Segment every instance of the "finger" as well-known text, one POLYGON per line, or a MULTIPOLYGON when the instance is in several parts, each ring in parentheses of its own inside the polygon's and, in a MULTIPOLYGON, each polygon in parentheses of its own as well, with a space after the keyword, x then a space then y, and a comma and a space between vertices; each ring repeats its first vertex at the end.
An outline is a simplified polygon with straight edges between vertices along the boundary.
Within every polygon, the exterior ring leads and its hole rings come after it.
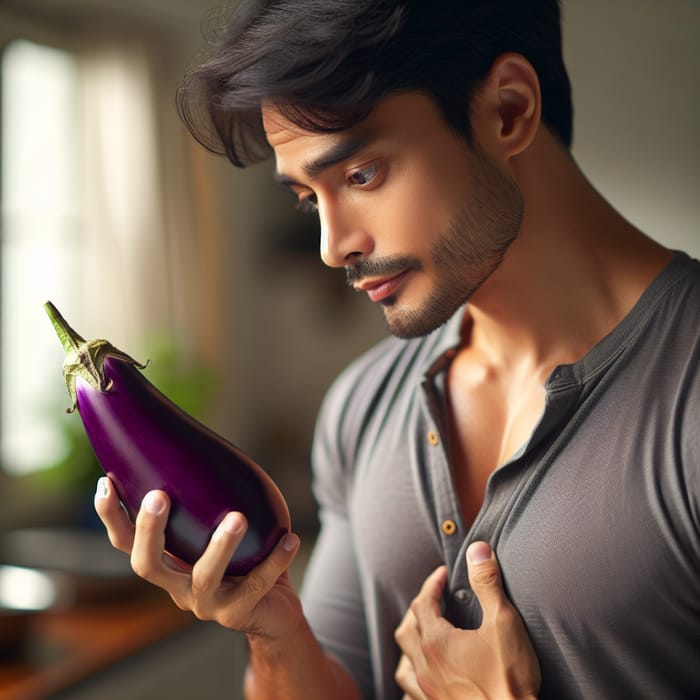
POLYGON ((441 616, 440 601, 447 579, 447 567, 443 565, 435 569, 424 582, 418 595, 411 604, 411 609, 416 617, 417 623, 420 630, 425 624, 434 619, 441 616))
POLYGON ((419 593, 413 601, 394 634, 395 640, 405 654, 414 659, 420 647, 421 639, 421 624, 425 627, 429 619, 433 620, 440 615, 439 600, 447 578, 447 568, 443 565, 434 570, 424 582, 419 593))
POLYGON ((164 491, 155 490, 147 493, 144 498, 136 518, 134 540, 131 555, 131 565, 134 571, 142 578, 154 584, 169 590, 169 583, 179 572, 164 563, 165 529, 170 507, 169 499, 164 491))
POLYGON ((113 484, 109 478, 105 476, 98 479, 94 500, 94 506, 97 513, 104 524, 111 544, 116 548, 128 554, 130 553, 133 546, 134 534, 134 526, 122 505, 113 484))
POLYGON ((410 658, 414 658, 420 646, 420 634, 416 617, 410 607, 403 619, 394 632, 394 638, 404 655, 410 658))
POLYGON ((395 681, 404 693, 403 700, 426 700, 426 697, 420 688, 418 684, 414 668, 409 658, 404 654, 400 660, 395 673, 395 681))
POLYGON ((213 618, 223 626, 243 631, 258 630, 259 620, 265 617, 265 607, 258 605, 279 581, 289 587, 288 570, 300 546, 299 537, 292 533, 287 533, 263 562, 259 564, 246 575, 235 579, 225 579, 213 602, 216 608, 213 618))
POLYGON ((282 575, 287 571, 299 549, 300 543, 299 537, 293 533, 288 533, 282 537, 268 557, 253 569, 248 575, 241 579, 235 590, 236 597, 245 601, 253 608, 275 584, 282 575))
POLYGON ((245 534, 247 527, 247 522, 244 515, 239 512, 230 512, 221 521, 214 532, 204 552, 192 569, 192 591, 201 595, 214 592, 220 587, 230 561, 245 534))
POLYGON ((503 589, 502 580, 499 566, 492 548, 486 542, 474 542, 468 547, 466 555, 467 561, 469 582, 482 608, 484 619, 499 611, 508 601, 503 589))

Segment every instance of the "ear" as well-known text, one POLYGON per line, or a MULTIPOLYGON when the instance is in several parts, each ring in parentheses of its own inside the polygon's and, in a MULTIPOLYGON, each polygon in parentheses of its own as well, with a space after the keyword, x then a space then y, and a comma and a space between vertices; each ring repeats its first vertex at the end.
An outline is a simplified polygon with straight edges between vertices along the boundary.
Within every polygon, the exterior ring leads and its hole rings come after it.
POLYGON ((528 60, 518 53, 506 53, 496 59, 474 100, 472 118, 475 134, 482 146, 496 149, 506 160, 523 152, 532 142, 539 128, 541 119, 541 94, 539 80, 536 72, 528 60))

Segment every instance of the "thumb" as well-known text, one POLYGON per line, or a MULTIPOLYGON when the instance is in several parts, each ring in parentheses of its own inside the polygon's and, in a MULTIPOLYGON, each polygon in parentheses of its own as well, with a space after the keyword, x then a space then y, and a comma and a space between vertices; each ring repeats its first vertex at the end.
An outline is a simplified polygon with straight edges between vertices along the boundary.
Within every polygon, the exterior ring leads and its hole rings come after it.
POLYGON ((473 542, 468 548, 466 554, 469 582, 482 608, 484 618, 497 611, 507 600, 503 589, 499 566, 492 548, 485 542, 473 542))

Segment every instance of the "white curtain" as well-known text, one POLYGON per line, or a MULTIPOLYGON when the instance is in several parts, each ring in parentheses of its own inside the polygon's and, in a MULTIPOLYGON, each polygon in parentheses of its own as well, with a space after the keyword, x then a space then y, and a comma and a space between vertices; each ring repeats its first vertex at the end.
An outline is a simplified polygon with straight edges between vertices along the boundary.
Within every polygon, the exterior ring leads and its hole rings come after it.
POLYGON ((3 333, 0 416, 0 467, 19 474, 56 461, 58 434, 51 401, 54 390, 65 401, 60 375, 61 354, 41 306, 45 298, 54 301, 77 331, 87 338, 104 337, 138 359, 147 360, 154 340, 166 337, 183 363, 203 363, 216 370, 226 362, 221 322, 227 300, 222 288, 226 254, 222 254, 223 224, 215 162, 188 134, 175 112, 174 93, 182 70, 177 52, 164 40, 130 31, 105 35, 105 28, 89 31, 90 45, 66 41, 65 52, 18 43, 13 55, 21 57, 26 48, 34 58, 31 77, 14 70, 11 91, 7 82, 3 100, 12 106, 4 127, 19 121, 23 128, 11 130, 14 138, 2 140, 13 172, 3 168, 2 251, 2 327, 3 333), (61 110, 39 106, 61 102, 61 110), (39 96, 60 91, 53 101, 39 96), (62 80, 52 79, 54 63, 62 80))
POLYGON ((129 349, 140 343, 147 329, 172 323, 168 297, 170 275, 166 224, 163 214, 165 203, 160 169, 153 71, 145 47, 133 42, 102 44, 83 53, 84 197, 84 237, 83 292, 85 333, 102 335, 129 349))
POLYGON ((135 353, 152 332, 165 330, 176 335, 182 352, 202 356, 218 344, 216 319, 221 313, 219 233, 220 229, 209 158, 180 124, 175 108, 174 94, 179 74, 161 56, 152 41, 133 39, 112 40, 84 50, 82 60, 84 74, 85 200, 85 254, 83 278, 86 326, 135 353))

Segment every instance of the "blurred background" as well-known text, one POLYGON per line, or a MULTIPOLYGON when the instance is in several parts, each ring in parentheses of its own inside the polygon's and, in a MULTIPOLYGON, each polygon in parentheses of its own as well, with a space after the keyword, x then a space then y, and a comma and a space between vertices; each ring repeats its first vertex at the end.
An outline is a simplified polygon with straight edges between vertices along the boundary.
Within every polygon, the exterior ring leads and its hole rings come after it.
MULTIPOLYGON (((270 161, 241 171, 196 145, 179 121, 173 104, 178 82, 201 48, 202 18, 220 5, 210 0, 0 0, 0 535, 17 561, 29 557, 55 571, 60 594, 81 580, 84 590, 42 616, 0 613, 0 698, 139 698, 160 690, 172 698, 217 697, 224 687, 235 698, 246 654, 238 636, 170 612, 171 606, 133 581, 125 557, 111 552, 91 508, 98 468, 76 415, 64 414, 69 402, 61 374, 63 352, 41 307, 50 298, 84 337, 105 337, 137 358, 152 360, 145 374, 170 397, 254 457, 276 480, 289 502, 294 528, 303 535, 306 555, 317 527, 307 462, 315 415, 326 387, 344 365, 386 333, 380 311, 346 287, 342 272, 325 269, 318 259, 316 220, 295 210, 291 195, 272 182, 270 161), (2 633, 21 619, 22 633, 3 646, 2 633), (97 638, 108 647, 96 653, 97 638)), ((700 134, 700 3, 694 0, 563 0, 565 51, 573 86, 576 112, 574 154, 591 179, 626 216, 662 243, 700 257, 700 134)), ((9 586, 0 572, 0 593, 9 586)))

